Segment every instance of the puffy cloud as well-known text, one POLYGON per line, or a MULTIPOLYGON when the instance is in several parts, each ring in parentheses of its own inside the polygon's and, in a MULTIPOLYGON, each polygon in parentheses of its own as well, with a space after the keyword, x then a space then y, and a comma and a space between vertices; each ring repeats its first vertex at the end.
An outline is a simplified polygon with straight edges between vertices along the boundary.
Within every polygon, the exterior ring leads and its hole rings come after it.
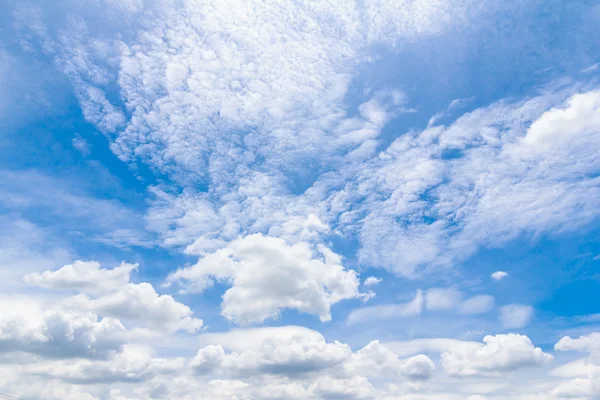
POLYGON ((259 346, 255 348, 250 347, 243 351, 239 352, 226 353, 221 345, 210 345, 200 350, 189 365, 198 373, 203 374, 219 372, 225 376, 232 375, 237 376, 261 374, 262 373, 291 375, 303 373, 314 372, 335 366, 347 360, 351 354, 351 348, 338 342, 328 343, 321 337, 316 337, 312 334, 305 335, 303 331, 298 331, 294 336, 281 338, 276 336, 264 337, 259 346))
POLYGON ((113 316, 125 320, 129 320, 153 329, 171 331, 183 330, 192 333, 199 329, 203 324, 202 320, 193 317, 193 312, 189 307, 176 301, 169 295, 158 295, 150 283, 142 283, 140 284, 130 284, 118 291, 96 298, 91 298, 84 294, 78 295, 65 300, 64 305, 71 308, 91 311, 103 315, 113 316))
POLYGON ((2 299, 0 313, 0 351, 6 352, 19 351, 38 354, 49 357, 62 358, 78 357, 97 358, 103 358, 120 349, 126 342, 128 338, 127 331, 118 319, 107 317, 100 319, 94 314, 68 310, 56 309, 44 309, 40 303, 26 298, 6 297, 2 299))
POLYGON ((574 339, 569 336, 566 336, 560 339, 554 346, 556 350, 563 351, 581 351, 593 353, 600 352, 600 333, 594 332, 587 335, 582 336, 578 338, 574 339))
POLYGON ((232 241, 224 248, 203 258, 194 266, 176 271, 167 278, 168 283, 181 282, 190 290, 202 290, 211 285, 214 280, 230 283, 231 287, 223 294, 222 315, 228 319, 243 324, 258 322, 277 317, 282 309, 289 308, 303 312, 318 315, 322 321, 330 321, 330 306, 342 300, 358 297, 359 282, 355 272, 345 270, 338 255, 320 245, 318 251, 322 258, 316 258, 315 253, 308 243, 300 242, 290 245, 281 239, 255 234, 232 241))
POLYGON ((553 108, 545 113, 530 126, 524 139, 524 142, 532 146, 545 146, 556 143, 567 143, 575 141, 586 141, 598 136, 598 125, 600 122, 600 91, 595 90, 583 93, 578 93, 572 96, 566 103, 564 108, 559 107, 553 108))
POLYGON ((442 353, 441 358, 442 364, 447 373, 454 376, 474 376, 478 375, 493 376, 502 373, 514 371, 523 368, 544 365, 553 359, 552 355, 545 353, 539 348, 534 346, 528 337, 516 334, 486 336, 483 340, 484 344, 476 348, 464 349, 442 353))
POLYGON ((402 374, 412 379, 422 380, 430 378, 435 367, 433 361, 426 356, 421 354, 421 355, 414 356, 405 361, 402 366, 402 374))
POLYGON ((173 331, 181 330, 193 332, 199 329, 203 324, 202 320, 193 317, 193 312, 189 307, 176 301, 169 295, 159 295, 149 283, 134 284, 129 282, 131 271, 137 269, 139 265, 123 263, 114 269, 101 268, 100 264, 96 262, 76 261, 57 270, 30 274, 24 278, 27 283, 48 288, 80 292, 80 294, 62 300, 62 306, 70 309, 86 311, 105 316, 117 318, 135 323, 137 327, 142 327, 160 331, 173 331))
POLYGON ((120 382, 140 382, 148 380, 157 375, 167 376, 183 368, 184 362, 183 358, 166 359, 156 358, 152 355, 152 350, 147 347, 132 345, 128 344, 124 346, 122 351, 118 352, 110 360, 98 361, 81 360, 77 361, 58 361, 34 365, 27 368, 27 373, 56 378, 70 383, 81 384, 102 384, 120 382))
POLYGON ((132 264, 124 263, 113 269, 109 269, 101 268, 100 263, 93 261, 76 261, 72 264, 66 265, 55 271, 48 270, 41 273, 34 273, 26 275, 24 279, 26 283, 47 288, 72 291, 100 294, 117 290, 126 286, 129 282, 131 272, 138 268, 138 264, 132 264))
POLYGON ((382 280, 383 279, 372 276, 370 276, 365 279, 363 283, 364 286, 371 286, 376 285, 382 281, 382 280))
POLYGON ((526 305, 514 304, 510 304, 500 308, 500 318, 504 328, 509 329, 518 328, 522 328, 527 325, 530 321, 533 315, 533 307, 526 305))

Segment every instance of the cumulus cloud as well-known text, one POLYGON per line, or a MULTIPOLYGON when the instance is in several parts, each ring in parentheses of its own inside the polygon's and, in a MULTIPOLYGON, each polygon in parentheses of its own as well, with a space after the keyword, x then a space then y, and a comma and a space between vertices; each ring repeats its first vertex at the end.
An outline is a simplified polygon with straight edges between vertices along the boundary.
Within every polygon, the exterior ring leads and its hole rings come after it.
POLYGON ((382 279, 377 277, 371 276, 365 279, 363 283, 364 286, 371 286, 376 285, 382 281, 382 279))
POLYGON ((202 320, 193 317, 193 311, 187 306, 178 302, 169 295, 160 295, 156 292, 151 284, 145 282, 138 284, 130 283, 130 273, 138 268, 138 264, 130 264, 124 263, 113 269, 102 268, 98 262, 77 261, 72 264, 66 265, 55 271, 48 271, 30 274, 24 278, 27 283, 48 288, 72 291, 79 293, 62 301, 62 306, 69 309, 80 310, 133 322, 136 326, 148 328, 159 331, 174 331, 181 330, 193 332, 199 329, 203 325, 202 320))
POLYGON ((524 142, 532 146, 545 146, 554 143, 566 143, 581 140, 586 141, 598 136, 598 125, 600 122, 600 91, 590 91, 583 93, 578 93, 572 96, 566 103, 564 108, 558 107, 552 109, 546 112, 530 126, 524 139, 524 142))
POLYGON ((321 245, 315 252, 308 242, 300 242, 290 245, 282 239, 256 234, 232 241, 224 248, 201 259, 196 265, 176 271, 168 277, 167 284, 181 282, 187 290, 200 291, 212 285, 215 280, 227 283, 232 286, 223 294, 222 315, 228 319, 243 324, 263 321, 269 318, 276 318, 282 309, 289 308, 303 312, 318 315, 323 322, 331 319, 330 312, 331 305, 345 299, 359 297, 359 281, 355 272, 344 268, 341 264, 341 257, 321 245))
POLYGON ((218 371, 223 376, 241 376, 251 374, 279 374, 292 375, 301 373, 316 372, 339 364, 350 358, 351 352, 349 346, 336 342, 327 344, 322 337, 318 338, 313 335, 305 335, 300 331, 294 335, 286 338, 280 338, 276 336, 265 337, 257 348, 248 348, 244 351, 227 353, 221 345, 210 345, 200 350, 192 360, 189 365, 200 374, 214 373, 218 371))
POLYGON ((128 338, 127 331, 118 319, 107 317, 99 319, 95 314, 78 311, 63 310, 59 308, 52 308, 46 309, 37 301, 22 297, 4 297, 0 303, 0 351, 5 352, 21 351, 56 358, 82 357, 89 358, 103 358, 118 350, 126 343, 128 338))
POLYGON ((72 264, 66 265, 55 271, 48 270, 41 273, 33 273, 26 275, 24 279, 26 283, 47 288, 90 293, 95 294, 100 294, 114 291, 124 287, 129 283, 131 272, 138 269, 139 265, 135 264, 122 263, 117 267, 110 269, 102 268, 99 262, 91 261, 83 261, 79 260, 72 264))
POLYGON ((32 374, 45 376, 51 378, 59 379, 72 384, 103 384, 121 382, 142 382, 148 380, 157 375, 167 376, 181 370, 184 365, 184 358, 163 359, 154 357, 150 348, 136 345, 126 344, 123 349, 108 360, 92 362, 88 360, 72 361, 57 361, 29 366, 27 372, 32 374))
POLYGON ((202 327, 203 321, 193 317, 193 312, 189 307, 176 301, 169 295, 158 295, 150 283, 141 283, 139 284, 129 284, 120 290, 95 298, 82 294, 66 299, 63 303, 65 307, 92 311, 98 314, 112 316, 125 320, 134 321, 138 324, 156 330, 175 331, 182 330, 192 333, 202 327))
POLYGON ((515 334, 487 336, 483 339, 484 344, 475 349, 444 352, 441 356, 442 365, 449 375, 458 376, 494 375, 514 371, 522 368, 540 366, 552 361, 552 355, 545 353, 539 348, 534 346, 527 336, 515 334))

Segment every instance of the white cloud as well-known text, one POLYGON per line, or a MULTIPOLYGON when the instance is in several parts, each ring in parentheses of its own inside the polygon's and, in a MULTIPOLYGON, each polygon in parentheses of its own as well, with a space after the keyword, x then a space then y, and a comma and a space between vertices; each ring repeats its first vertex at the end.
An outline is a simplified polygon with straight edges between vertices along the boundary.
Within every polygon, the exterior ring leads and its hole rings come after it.
POLYGON ((423 379, 428 379, 431 377, 432 373, 435 368, 435 364, 427 356, 423 355, 418 355, 410 358, 403 363, 402 368, 402 374, 412 379, 422 380, 423 379))
POLYGON ((364 286, 371 286, 376 285, 382 281, 382 280, 383 279, 372 276, 370 276, 365 279, 363 283, 364 286))
POLYGON ((63 303, 65 307, 92 311, 98 314, 116 317, 128 321, 133 321, 137 324, 154 330, 175 331, 181 330, 193 333, 202 327, 203 321, 193 317, 193 312, 189 307, 176 301, 169 295, 158 295, 150 283, 130 284, 121 289, 96 298, 83 294, 66 299, 63 303))
MULTIPOLYGON (((551 142, 543 147, 533 147, 521 140, 528 134, 528 129, 537 120, 545 120, 544 113, 570 98, 578 104, 582 102, 582 94, 570 97, 578 87, 561 90, 516 103, 500 102, 464 115, 448 126, 432 126, 421 132, 415 132, 399 137, 383 152, 365 163, 359 171, 348 169, 345 204, 350 205, 340 211, 338 229, 358 235, 361 241, 360 262, 370 266, 382 266, 401 276, 416 277, 431 271, 438 265, 448 266, 473 254, 479 247, 498 246, 522 235, 556 234, 587 226, 598 214, 590 200, 598 195, 598 186, 594 173, 600 164, 591 150, 599 145, 598 135, 585 124, 563 125, 564 129, 570 129, 577 138, 564 145, 551 142), (448 153, 459 156, 445 158, 448 153)), ((596 91, 588 91, 584 98, 596 99, 596 91)))
POLYGON ((73 147, 83 155, 86 156, 90 154, 90 144, 84 139, 81 136, 77 135, 71 141, 73 147))
POLYGON ((497 271, 491 274, 491 278, 497 281, 501 280, 507 277, 508 275, 509 274, 503 271, 497 271))
POLYGON ((87 360, 46 362, 42 364, 35 364, 27 368, 27 373, 59 379, 72 384, 108 384, 122 381, 138 383, 148 380, 157 375, 167 376, 184 368, 184 358, 164 359, 154 357, 150 348, 136 345, 125 345, 122 350, 109 359, 101 361, 91 361, 87 360))
POLYGON ((0 351, 7 352, 22 351, 57 358, 81 357, 94 358, 103 358, 118 350, 127 342, 127 332, 119 320, 108 317, 100 319, 94 314, 53 308, 45 309, 38 301, 23 297, 4 297, 1 302, 0 313, 0 351))
POLYGON ((524 139, 525 143, 532 146, 545 146, 556 143, 567 143, 575 141, 586 141, 598 136, 598 126, 600 123, 600 91, 591 91, 583 93, 578 93, 572 96, 567 102, 564 108, 554 108, 546 112, 530 126, 524 139), (588 140, 585 135, 590 136, 588 140))
POLYGON ((330 321, 330 306, 342 300, 359 297, 358 287, 359 282, 355 272, 345 270, 341 263, 341 257, 320 245, 317 254, 306 241, 290 245, 281 239, 255 234, 232 241, 224 248, 203 258, 194 266, 176 271, 167 278, 168 283, 181 282, 189 291, 202 290, 211 285, 214 279, 232 285, 223 296, 222 315, 228 319, 243 324, 263 321, 269 318, 276 318, 282 309, 289 308, 303 312, 318 315, 322 321, 330 321))
POLYGON ((500 308, 500 319, 504 328, 509 329, 518 328, 522 328, 528 325, 533 315, 533 307, 526 305, 514 304, 510 304, 500 308))
POLYGON ((113 317, 132 322, 139 326, 159 331, 174 331, 183 330, 191 333, 199 329, 203 325, 202 320, 193 317, 193 312, 189 307, 176 301, 169 295, 158 295, 151 284, 146 282, 138 284, 130 283, 130 273, 138 268, 137 264, 124 263, 113 269, 102 268, 98 262, 90 261, 77 261, 72 264, 66 265, 55 271, 48 271, 30 274, 24 278, 27 283, 48 288, 78 292, 79 294, 62 300, 62 306, 72 309, 88 311, 101 315, 113 317))
POLYGON ((42 287, 63 290, 100 294, 114 291, 125 287, 129 282, 131 272, 138 269, 138 264, 134 264, 122 263, 113 269, 109 269, 101 268, 100 263, 93 261, 76 261, 72 264, 66 265, 55 271, 48 270, 41 273, 34 273, 26 275, 24 279, 26 283, 42 287))
POLYGON ((592 353, 595 352, 600 352, 600 333, 593 332, 587 335, 574 339, 569 336, 566 336, 560 339, 554 346, 556 350, 563 351, 583 351, 592 353))
POLYGON ((543 352, 540 348, 534 347, 530 340, 527 336, 512 334, 505 335, 487 336, 482 340, 485 344, 476 349, 451 351, 441 354, 442 365, 449 375, 465 376, 484 375, 495 375, 502 373, 514 371, 523 368, 543 365, 554 359, 551 355, 543 352))
POLYGON ((244 351, 227 353, 221 345, 210 345, 200 350, 191 361, 190 366, 200 374, 206 374, 218 372, 220 376, 238 376, 260 374, 275 374, 292 375, 302 373, 315 372, 338 365, 350 358, 351 351, 349 347, 338 342, 328 343, 321 337, 317 337, 313 334, 306 335, 303 331, 298 331, 295 335, 285 338, 275 336, 265 337, 257 348, 248 348, 244 351))

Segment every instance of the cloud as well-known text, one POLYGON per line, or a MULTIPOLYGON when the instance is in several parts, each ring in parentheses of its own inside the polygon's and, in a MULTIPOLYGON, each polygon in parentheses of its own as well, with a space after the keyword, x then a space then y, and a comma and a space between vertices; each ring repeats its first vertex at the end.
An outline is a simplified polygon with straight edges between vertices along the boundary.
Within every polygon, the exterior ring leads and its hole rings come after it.
POLYGON ((442 364, 448 375, 467 376, 481 375, 485 376, 514 371, 523 368, 543 365, 554 359, 551 355, 543 352, 540 348, 534 347, 530 340, 527 336, 512 334, 505 335, 487 336, 482 340, 485 344, 476 349, 446 352, 441 355, 442 364))
POLYGON ((90 154, 90 144, 84 139, 81 136, 77 135, 72 139, 72 146, 77 150, 84 156, 86 156, 90 154))
MULTIPOLYGON (((575 95, 576 86, 513 103, 503 101, 466 113, 448 126, 431 126, 422 131, 400 136, 385 150, 358 169, 347 169, 345 204, 351 205, 339 211, 340 230, 358 235, 360 242, 359 260, 365 265, 384 267, 398 275, 415 278, 472 255, 479 247, 498 246, 522 235, 558 234, 589 225, 598 215, 589 200, 597 195, 598 187, 594 173, 598 168, 598 162, 590 150, 598 146, 598 135, 585 124, 561 125, 566 132, 570 132, 578 138, 565 146, 551 141, 542 147, 532 147, 523 140, 536 127, 535 122, 547 120, 545 113, 558 112, 565 101, 579 105, 584 97, 592 103, 597 95, 593 89, 575 95)), ((586 118, 582 113, 576 117, 586 118)))
POLYGON ((482 346, 479 342, 465 341, 456 339, 444 338, 423 338, 404 341, 385 342, 384 345, 392 350, 396 354, 401 357, 412 356, 421 353, 432 355, 436 355, 453 350, 463 352, 471 352, 478 349, 482 346))
MULTIPOLYGON (((593 332, 575 339, 568 336, 562 338, 555 344, 554 349, 558 351, 577 351, 589 353, 589 357, 586 359, 588 363, 593 365, 598 366, 599 370, 597 371, 600 377, 600 333, 596 332, 593 332)), ((598 389, 600 392, 600 387, 598 389)))
POLYGON ((135 321, 136 324, 156 330, 173 331, 181 330, 193 333, 202 327, 203 321, 193 317, 193 312, 189 307, 174 300, 171 295, 158 295, 150 283, 130 284, 121 289, 96 298, 83 294, 65 299, 63 303, 66 307, 90 311, 103 315, 113 316, 127 321, 135 321))
POLYGON ((497 281, 499 281, 507 277, 508 275, 509 274, 503 271, 497 271, 491 274, 491 278, 497 281))
POLYGON ((332 367, 345 361, 350 357, 351 351, 350 347, 337 342, 327 344, 322 337, 315 340, 315 335, 303 335, 301 331, 289 338, 279 338, 275 336, 264 338, 258 348, 250 348, 240 352, 226 353, 221 345, 210 345, 198 351, 195 357, 191 360, 190 365, 198 374, 214 373, 219 371, 221 376, 242 376, 250 374, 279 374, 290 375, 313 372, 332 367))
POLYGON ((382 281, 382 280, 383 279, 371 276, 365 279, 363 283, 364 286, 371 286, 376 285, 382 281))
POLYGON ((421 290, 417 290, 414 298, 409 302, 401 304, 394 304, 370 306, 360 308, 351 312, 347 319, 347 323, 350 325, 383 319, 388 319, 417 316, 421 314, 423 307, 423 294, 421 290))
MULTIPOLYGON (((61 179, 36 170, 10 171, 1 171, 3 178, 0 182, 0 189, 6 194, 0 198, 0 207, 18 215, 38 216, 43 215, 45 219, 41 220, 46 224, 50 222, 53 230, 58 231, 63 235, 70 234, 85 234, 93 240, 119 247, 140 244, 147 246, 153 241, 150 235, 143 230, 142 215, 125 206, 121 202, 114 199, 99 198, 90 194, 99 187, 94 187, 87 181, 61 179), (119 237, 118 232, 129 232, 128 236, 119 237)), ((109 186, 111 191, 115 189, 109 186)))
POLYGON ((474 315, 483 314, 488 312, 493 309, 495 302, 494 296, 486 295, 478 295, 473 297, 466 300, 459 305, 458 310, 460 314, 470 315, 474 315))
POLYGON ((34 375, 40 375, 64 381, 73 384, 113 384, 119 382, 131 382, 138 383, 146 381, 158 375, 163 376, 168 376, 182 370, 184 366, 184 358, 164 359, 154 357, 151 348, 127 344, 123 347, 122 351, 107 360, 93 362, 88 360, 70 361, 57 361, 33 365, 27 368, 27 372, 34 375))
POLYGON ((593 140, 594 136, 598 137, 598 125, 600 122, 600 91, 590 91, 583 93, 578 93, 572 96, 566 103, 564 108, 553 108, 545 113, 530 126, 524 139, 525 143, 532 146, 545 146, 551 143, 567 143, 575 141, 586 141, 586 136, 593 140))
POLYGON ((5 352, 21 351, 56 358, 84 357, 89 358, 103 358, 118 350, 127 342, 127 331, 118 319, 107 317, 100 319, 92 313, 54 308, 45 309, 37 301, 23 297, 3 297, 0 315, 0 351, 5 352))
POLYGON ((331 319, 330 306, 340 301, 358 297, 359 281, 354 271, 344 269, 339 256, 321 245, 315 252, 308 242, 300 242, 290 245, 281 239, 255 234, 232 241, 224 248, 203 258, 194 266, 176 271, 168 276, 167 283, 181 282, 187 290, 200 291, 212 285, 214 280, 227 283, 232 286, 223 294, 222 315, 228 319, 243 324, 261 322, 269 318, 276 318, 283 309, 288 308, 307 313, 318 315, 323 322, 331 319), (273 287, 273 282, 278 282, 277 286, 273 287))
POLYGON ((459 291, 455 289, 448 289, 434 288, 427 291, 425 299, 425 303, 428 310, 436 311, 439 310, 447 310, 455 308, 462 302, 463 294, 459 291))
POLYGON ((124 287, 129 283, 131 272, 138 269, 139 264, 134 264, 122 263, 113 269, 109 269, 101 268, 100 263, 93 261, 76 261, 72 264, 66 265, 55 271, 48 270, 41 273, 32 273, 25 276, 24 281, 29 284, 52 289, 82 292, 96 294, 100 294, 114 291, 124 287))
POLYGON ((569 336, 562 337, 555 345, 554 349, 561 352, 568 351, 575 351, 589 353, 587 357, 563 364, 552 371, 553 376, 559 378, 568 378, 554 387, 550 393, 558 398, 595 398, 600 395, 600 333, 593 332, 574 339, 569 336))
POLYGON ((62 301, 62 306, 72 309, 81 310, 134 322, 138 325, 160 331, 176 331, 181 330, 193 332, 199 329, 203 324, 202 320, 193 317, 193 312, 189 307, 176 301, 169 295, 159 295, 150 283, 145 282, 138 284, 130 283, 130 273, 138 268, 137 264, 123 263, 113 269, 102 268, 98 262, 90 261, 77 261, 72 264, 66 265, 55 271, 48 271, 30 274, 25 277, 25 281, 30 284, 53 289, 72 291, 79 293, 62 301))
POLYGON ((514 304, 510 304, 500 308, 500 319, 505 329, 522 328, 526 326, 530 321, 533 315, 533 307, 526 305, 514 304))

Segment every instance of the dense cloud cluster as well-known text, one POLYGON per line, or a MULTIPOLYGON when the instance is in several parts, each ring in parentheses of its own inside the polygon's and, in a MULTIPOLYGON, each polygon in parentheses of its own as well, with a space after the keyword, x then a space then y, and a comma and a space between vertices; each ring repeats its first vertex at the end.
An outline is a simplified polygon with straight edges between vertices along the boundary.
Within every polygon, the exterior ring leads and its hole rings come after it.
MULTIPOLYGON (((457 267, 480 249, 498 248, 515 240, 584 231, 600 217, 600 93, 596 80, 557 79, 529 96, 492 101, 456 116, 468 101, 457 99, 423 126, 391 133, 386 130, 396 118, 420 112, 410 103, 414 88, 390 83, 360 87, 360 74, 386 55, 477 23, 495 11, 515 7, 512 1, 483 6, 472 0, 258 1, 224 0, 58 0, 54 4, 9 2, 11 46, 0 46, 0 80, 18 64, 10 54, 13 45, 24 54, 46 60, 72 87, 84 118, 103 136, 112 155, 127 166, 148 197, 141 211, 134 212, 118 202, 83 194, 33 171, 6 172, 0 183, 0 208, 20 211, 0 219, 12 234, 0 233, 0 264, 4 289, 18 284, 19 293, 0 296, 0 390, 27 399, 122 400, 179 399, 308 399, 591 400, 600 397, 600 334, 584 330, 555 341, 551 334, 538 343, 539 329, 523 334, 541 311, 522 300, 508 300, 497 293, 519 273, 491 269, 485 276, 495 287, 461 275, 457 267), (77 251, 60 247, 74 237, 129 252, 133 247, 181 254, 177 262, 151 274, 146 264, 81 261, 77 251), (52 242, 41 239, 51 234, 27 222, 28 213, 40 212, 92 227, 52 242), (403 322, 401 339, 381 329, 381 337, 368 337, 376 325, 403 322), (446 338, 423 322, 429 317, 440 318, 450 332, 446 338), (310 328, 287 324, 289 314, 310 328), (482 329, 459 331, 465 325, 482 329)), ((83 157, 89 156, 93 147, 76 131, 67 142, 83 157)), ((119 191, 119 184, 106 184, 107 191, 119 191)), ((132 250, 127 260, 140 260, 132 250)))

